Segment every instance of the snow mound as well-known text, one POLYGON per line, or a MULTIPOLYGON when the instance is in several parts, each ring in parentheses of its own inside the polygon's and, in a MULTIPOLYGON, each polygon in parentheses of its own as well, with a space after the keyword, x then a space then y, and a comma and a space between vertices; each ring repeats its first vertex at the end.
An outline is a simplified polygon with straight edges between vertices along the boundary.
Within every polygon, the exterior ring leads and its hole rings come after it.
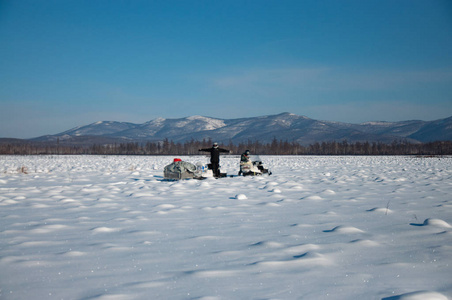
POLYGON ((416 292, 408 293, 395 296, 391 297, 384 298, 381 300, 448 300, 448 298, 442 294, 436 292, 422 291, 418 291, 416 292))
POLYGON ((63 256, 72 257, 76 257, 83 256, 87 254, 86 252, 78 251, 70 251, 66 252, 62 254, 63 256))
POLYGON ((267 241, 263 241, 250 245, 254 247, 256 246, 268 248, 282 248, 285 246, 282 244, 277 242, 267 241))
POLYGON ((323 198, 317 195, 311 195, 313 196, 308 196, 304 198, 301 199, 305 200, 318 201, 323 200, 323 198))
POLYGON ((351 233, 363 233, 364 231, 352 226, 348 226, 340 225, 341 226, 337 226, 330 230, 326 230, 323 232, 334 232, 346 234, 351 233))
POLYGON ((317 267, 333 265, 333 261, 326 255, 321 254, 316 252, 307 252, 300 255, 293 256, 292 258, 280 260, 273 260, 263 261, 257 262, 253 264, 261 268, 269 269, 280 268, 288 268, 311 267, 317 267))
POLYGON ((302 244, 304 245, 293 246, 289 247, 284 250, 284 252, 291 253, 302 253, 320 249, 321 248, 319 245, 315 244, 302 244))
POLYGON ((364 239, 358 239, 350 242, 351 243, 363 246, 370 247, 378 246, 381 245, 377 242, 372 240, 364 239))
POLYGON ((429 218, 425 220, 424 219, 423 225, 426 226, 432 226, 446 228, 452 228, 452 226, 448 223, 446 221, 439 219, 429 218))
POLYGON ((172 204, 159 204, 161 205, 157 205, 156 208, 161 209, 171 209, 176 208, 176 206, 172 204))
POLYGON ((382 208, 377 207, 367 210, 369 212, 375 212, 387 214, 392 213, 394 212, 388 208, 382 208))
POLYGON ((102 227, 99 227, 91 229, 92 232, 95 233, 110 233, 120 231, 120 229, 116 228, 102 227))
POLYGON ((240 272, 232 270, 207 270, 203 271, 197 271, 193 272, 193 275, 198 277, 205 278, 213 278, 211 277, 218 278, 229 277, 236 276, 240 275, 240 272))
POLYGON ((322 192, 322 193, 326 195, 335 195, 336 193, 336 192, 330 189, 327 189, 322 192))
POLYGON ((412 223, 410 223, 410 225, 417 226, 428 226, 444 228, 452 228, 452 226, 447 222, 441 219, 432 218, 428 218, 427 220, 426 218, 422 224, 412 223))

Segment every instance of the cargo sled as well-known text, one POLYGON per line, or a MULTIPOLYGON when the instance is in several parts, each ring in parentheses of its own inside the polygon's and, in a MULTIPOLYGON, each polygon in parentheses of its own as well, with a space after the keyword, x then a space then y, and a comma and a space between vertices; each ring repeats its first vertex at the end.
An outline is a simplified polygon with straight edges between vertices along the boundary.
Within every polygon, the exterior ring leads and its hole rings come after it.
POLYGON ((242 162, 240 164, 240 170, 238 175, 247 176, 257 176, 265 174, 271 175, 272 174, 268 169, 264 168, 264 166, 261 160, 254 160, 256 161, 242 162))
POLYGON ((187 162, 185 162, 179 159, 174 159, 173 163, 170 164, 164 167, 164 180, 172 180, 193 179, 198 179, 202 176, 198 170, 197 166, 187 162))
MULTIPOLYGON (((191 163, 182 161, 179 159, 174 159, 174 162, 164 167, 164 180, 175 180, 192 179, 196 179, 200 180, 208 178, 213 178, 215 177, 212 170, 211 164, 206 164, 198 163, 195 165, 191 163)), ((226 173, 220 173, 220 177, 226 177, 226 173)))

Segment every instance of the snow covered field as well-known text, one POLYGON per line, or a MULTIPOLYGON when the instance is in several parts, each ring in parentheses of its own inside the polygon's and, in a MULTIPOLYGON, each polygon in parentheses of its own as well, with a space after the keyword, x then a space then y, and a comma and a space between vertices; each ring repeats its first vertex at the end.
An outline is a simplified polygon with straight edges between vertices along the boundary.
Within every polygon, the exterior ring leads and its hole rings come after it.
MULTIPOLYGON (((0 299, 452 299, 452 158, 378 157, 291 157, 263 156, 263 163, 273 172, 272 176, 246 177, 168 182, 162 181, 163 167, 171 162, 174 157, 107 156, 0 156, 0 299)), ((223 156, 221 171, 236 175, 238 170, 239 157, 223 156)), ((207 161, 204 156, 180 157, 189 162, 207 161)))

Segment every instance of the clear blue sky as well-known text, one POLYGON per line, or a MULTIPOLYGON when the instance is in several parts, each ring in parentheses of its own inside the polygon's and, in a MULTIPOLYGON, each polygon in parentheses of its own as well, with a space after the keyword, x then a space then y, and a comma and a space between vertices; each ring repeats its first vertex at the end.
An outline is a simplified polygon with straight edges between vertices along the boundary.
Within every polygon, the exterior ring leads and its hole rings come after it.
POLYGON ((220 0, 190 1, 112 0, 0 0, 0 137, 28 138, 48 134, 55 134, 73 127, 103 120, 142 123, 158 117, 175 118, 198 115, 222 118, 237 118, 290 112, 316 119, 357 123, 367 121, 433 120, 452 116, 452 0, 273 0, 220 0))

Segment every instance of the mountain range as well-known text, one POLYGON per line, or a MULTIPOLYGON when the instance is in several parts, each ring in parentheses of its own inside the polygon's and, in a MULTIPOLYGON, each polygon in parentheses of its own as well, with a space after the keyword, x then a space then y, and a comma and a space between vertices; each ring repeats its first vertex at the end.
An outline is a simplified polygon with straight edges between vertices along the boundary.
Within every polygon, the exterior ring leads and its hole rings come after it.
POLYGON ((158 118, 142 124, 111 121, 102 121, 74 128, 55 135, 48 135, 35 138, 29 141, 51 142, 55 141, 66 144, 101 144, 117 142, 134 142, 171 140, 175 142, 181 142, 195 140, 211 139, 220 143, 256 141, 267 143, 275 139, 280 140, 295 141, 303 145, 307 145, 319 142, 339 141, 360 142, 364 141, 390 143, 396 140, 404 140, 414 143, 422 143, 434 141, 452 141, 452 117, 433 121, 425 121, 417 120, 394 122, 369 122, 358 124, 325 121, 321 121, 289 113, 280 113, 282 114, 236 119, 223 119, 200 116, 192 116, 184 118, 172 119, 158 118))

